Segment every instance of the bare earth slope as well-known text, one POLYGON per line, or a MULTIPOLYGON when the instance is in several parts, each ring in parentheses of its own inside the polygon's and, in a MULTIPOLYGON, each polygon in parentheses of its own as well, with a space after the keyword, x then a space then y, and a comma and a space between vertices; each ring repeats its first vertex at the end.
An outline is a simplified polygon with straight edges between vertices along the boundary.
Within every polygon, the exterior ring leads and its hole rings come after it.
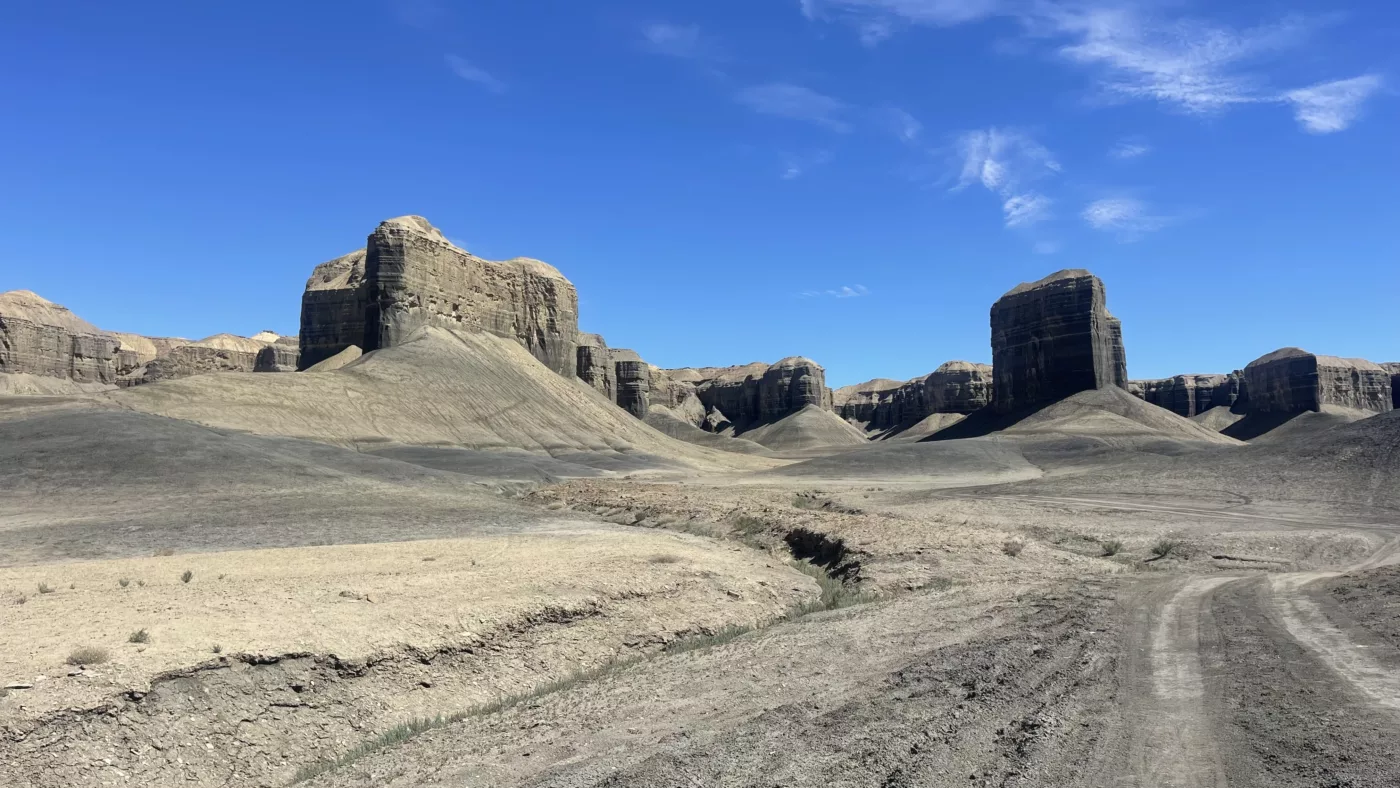
POLYGON ((861 431, 832 412, 813 405, 808 406, 775 422, 742 433, 741 437, 778 451, 801 451, 829 447, 860 446, 868 444, 868 440, 861 431))
POLYGON ((121 407, 229 429, 364 447, 387 443, 448 446, 480 450, 521 449, 552 454, 583 452, 645 453, 695 466, 712 468, 769 467, 769 461, 692 446, 667 437, 546 368, 518 344, 486 333, 459 333, 428 326, 403 344, 372 353, 345 368, 309 375, 210 374, 111 394, 110 402, 121 407))

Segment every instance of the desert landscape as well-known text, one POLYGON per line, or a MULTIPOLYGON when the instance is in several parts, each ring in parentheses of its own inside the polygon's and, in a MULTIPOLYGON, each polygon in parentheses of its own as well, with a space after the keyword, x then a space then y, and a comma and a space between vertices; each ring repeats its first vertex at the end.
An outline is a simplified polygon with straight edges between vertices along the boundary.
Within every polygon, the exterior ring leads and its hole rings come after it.
POLYGON ((95 325, 34 291, 0 293, 0 786, 75 786, 950 786, 1376 788, 1400 785, 1400 365, 1282 348, 1229 371, 1136 381, 1105 281, 1079 268, 1016 284, 990 307, 990 364, 938 358, 923 377, 830 388, 820 363, 803 355, 733 367, 663 369, 580 328, 579 292, 559 269, 531 258, 490 261, 466 252, 422 216, 400 216, 373 227, 360 248, 308 269, 298 336, 147 337, 95 325))

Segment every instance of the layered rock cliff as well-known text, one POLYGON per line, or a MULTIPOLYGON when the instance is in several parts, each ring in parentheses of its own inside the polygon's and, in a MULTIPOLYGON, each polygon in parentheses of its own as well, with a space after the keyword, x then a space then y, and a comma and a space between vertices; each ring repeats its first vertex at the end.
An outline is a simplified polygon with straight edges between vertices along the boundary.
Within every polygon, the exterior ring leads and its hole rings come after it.
POLYGON ((1298 348, 1282 348, 1252 362, 1244 370, 1249 397, 1249 411, 1256 413, 1297 413, 1322 410, 1326 405, 1380 413, 1388 412, 1395 407, 1391 373, 1377 364, 1361 359, 1347 359, 1313 354, 1298 348))
POLYGON ((967 414, 987 406, 991 401, 993 378, 992 366, 961 361, 952 361, 944 364, 930 374, 902 383, 886 379, 878 379, 865 384, 839 389, 834 395, 836 413, 849 421, 861 424, 869 431, 881 431, 918 422, 935 413, 967 414))
POLYGON ((1164 379, 1130 381, 1128 385, 1129 392, 1151 403, 1186 417, 1192 417, 1216 407, 1233 407, 1240 401, 1244 391, 1243 372, 1237 371, 1227 375, 1218 374, 1206 375, 1180 375, 1164 379))
MULTIPOLYGON (((299 337, 278 337, 273 333, 274 339, 259 350, 257 354, 253 371, 258 372, 296 372, 299 365, 299 337)), ((264 338, 272 332, 263 332, 252 339, 264 338)))
POLYGON ((700 406, 690 410, 706 414, 698 425, 740 433, 761 425, 771 423, 811 405, 832 411, 833 395, 825 383, 825 370, 818 363, 803 357, 789 357, 771 365, 761 362, 726 368, 687 368, 657 371, 666 381, 668 399, 684 401, 692 392, 700 406))
POLYGON ((1384 362, 1379 365, 1391 375, 1392 383, 1392 400, 1394 409, 1400 409, 1400 362, 1384 362))
POLYGON ((308 281, 302 299, 298 368, 305 369, 337 354, 351 346, 360 346, 365 336, 365 315, 368 299, 365 275, 365 250, 361 249, 317 266, 308 281))
POLYGON ((1007 412, 1047 404, 1081 391, 1110 387, 1126 387, 1127 377, 1121 323, 1107 311, 1104 284, 1084 269, 1063 270, 1033 283, 1022 284, 1008 292, 992 306, 990 315, 994 373, 993 403, 998 411, 1007 412))
POLYGON ((396 345, 421 326, 434 325, 449 329, 478 329, 518 342, 549 368, 570 379, 576 375, 577 295, 574 286, 554 268, 540 261, 524 258, 492 263, 453 246, 439 231, 421 217, 409 216, 383 222, 367 239, 365 267, 368 301, 365 314, 364 352, 396 345))
POLYGON ((617 405, 639 419, 646 419, 649 406, 650 380, 649 366, 633 351, 625 349, 610 350, 610 356, 613 362, 613 376, 615 381, 617 405))
POLYGON ((83 320, 66 308, 45 299, 30 291, 10 291, 0 295, 0 373, 24 374, 69 380, 79 384, 124 385, 141 365, 140 357, 134 350, 124 349, 120 340, 83 320))

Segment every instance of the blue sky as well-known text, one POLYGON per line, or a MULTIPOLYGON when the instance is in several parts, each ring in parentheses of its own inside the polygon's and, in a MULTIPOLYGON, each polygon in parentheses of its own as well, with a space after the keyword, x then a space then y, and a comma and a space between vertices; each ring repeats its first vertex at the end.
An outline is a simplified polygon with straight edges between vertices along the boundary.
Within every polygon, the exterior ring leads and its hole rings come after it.
POLYGON ((105 328, 181 336, 297 330, 300 292, 313 265, 357 247, 382 218, 421 213, 470 251, 492 259, 526 255, 552 262, 579 286, 583 326, 661 366, 718 365, 807 354, 827 367, 831 385, 924 374, 948 359, 990 361, 988 307, 1005 290, 1063 267, 1087 267, 1107 281, 1110 308, 1123 319, 1131 377, 1232 370, 1281 345, 1381 361, 1400 359, 1394 295, 1400 291, 1400 95, 1400 6, 1392 2, 1207 2, 1203 0, 711 0, 707 2, 356 0, 328 3, 55 2, 10 4, 0 34, 0 230, 0 289, 31 288, 105 328))

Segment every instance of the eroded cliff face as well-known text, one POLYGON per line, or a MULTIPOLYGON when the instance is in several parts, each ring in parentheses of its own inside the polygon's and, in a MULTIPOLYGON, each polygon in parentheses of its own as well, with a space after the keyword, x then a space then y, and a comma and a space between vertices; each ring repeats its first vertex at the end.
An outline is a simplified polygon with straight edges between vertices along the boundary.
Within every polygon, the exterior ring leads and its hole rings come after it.
POLYGON ((1252 412, 1277 413, 1320 411, 1327 405, 1381 413, 1388 412, 1395 407, 1391 373, 1377 364, 1361 359, 1347 359, 1313 354, 1298 348, 1283 348, 1251 362, 1244 371, 1249 397, 1249 407, 1252 412))
POLYGON ((847 420, 860 424, 870 431, 879 431, 916 423, 935 413, 968 414, 987 406, 991 400, 993 380, 992 366, 961 361, 952 361, 944 364, 930 374, 904 382, 882 379, 838 390, 834 396, 836 412, 847 420))
MULTIPOLYGON (((299 365, 299 337, 276 337, 271 343, 266 345, 257 352, 253 372, 296 372, 299 365)), ((260 333, 255 339, 264 335, 260 333)))
POLYGON ((365 314, 368 301, 368 288, 365 276, 365 250, 361 249, 317 266, 307 283, 302 300, 298 369, 305 369, 337 354, 351 346, 359 346, 365 336, 365 314))
POLYGON ((650 368, 634 351, 623 349, 615 349, 609 352, 613 363, 613 375, 616 387, 616 404, 639 419, 644 419, 649 409, 650 381, 650 368))
POLYGON ((1130 381, 1127 390, 1148 402, 1186 417, 1191 417, 1216 407, 1233 407, 1239 398, 1243 388, 1242 373, 1238 371, 1229 375, 1218 374, 1208 375, 1180 375, 1165 379, 1130 381))
POLYGON ((577 294, 573 285, 551 266, 536 260, 518 258, 502 262, 486 261, 454 246, 422 217, 408 216, 383 222, 368 238, 365 256, 365 279, 368 299, 362 347, 366 352, 399 344, 420 326, 435 325, 445 328, 482 330, 517 341, 557 374, 571 378, 576 375, 578 322, 577 294))
POLYGON ((825 370, 818 363, 803 357, 789 357, 771 365, 761 362, 726 368, 687 368, 657 371, 665 380, 668 399, 685 405, 686 413, 706 414, 696 425, 703 428, 740 432, 778 420, 811 405, 828 410, 833 410, 833 394, 825 383, 825 370), (692 394, 699 404, 685 402, 692 394))
POLYGON ((1392 401, 1394 409, 1400 409, 1400 362, 1386 362, 1379 364, 1383 369, 1391 375, 1392 385, 1392 401))
POLYGON ((616 393, 614 373, 614 363, 604 338, 597 334, 581 333, 577 336, 576 361, 577 376, 590 386, 601 393, 609 400, 616 402, 616 393))
POLYGON ((1036 282, 1023 284, 1007 293, 990 308, 994 375, 993 402, 997 410, 1005 412, 1047 404, 1081 391, 1115 386, 1127 388, 1126 360, 1120 321, 1108 312, 1104 284, 1084 269, 1063 270, 1036 282))
POLYGON ((0 373, 17 373, 69 380, 80 384, 125 385, 140 367, 141 359, 134 350, 124 349, 119 339, 83 320, 66 308, 45 299, 30 291, 10 291, 0 295, 0 373))

